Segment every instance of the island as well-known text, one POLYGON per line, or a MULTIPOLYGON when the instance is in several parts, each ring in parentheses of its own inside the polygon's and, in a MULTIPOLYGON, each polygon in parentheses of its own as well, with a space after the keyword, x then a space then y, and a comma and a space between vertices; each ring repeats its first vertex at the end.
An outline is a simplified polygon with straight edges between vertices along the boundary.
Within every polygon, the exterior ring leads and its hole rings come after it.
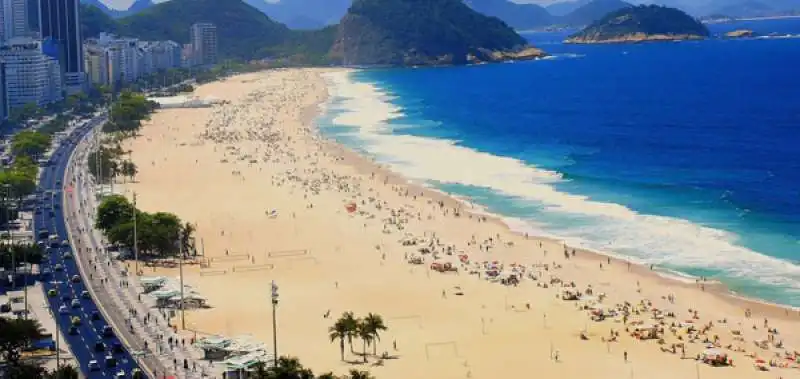
POLYGON ((654 5, 642 5, 633 7, 624 8, 610 13, 567 39, 564 43, 579 43, 583 44, 600 43, 630 43, 650 41, 668 41, 702 39, 709 37, 709 31, 705 25, 682 11, 672 8, 654 5))
POLYGON ((741 38, 752 38, 756 36, 756 35, 753 30, 746 29, 738 29, 740 30, 736 30, 728 32, 724 34, 725 37, 730 39, 741 38))
POLYGON ((419 1, 397 0, 355 0, 338 27, 338 32, 330 54, 347 65, 392 66, 424 66, 451 65, 533 59, 545 56, 542 51, 529 45, 527 41, 501 20, 478 13, 459 0, 433 0, 419 1))

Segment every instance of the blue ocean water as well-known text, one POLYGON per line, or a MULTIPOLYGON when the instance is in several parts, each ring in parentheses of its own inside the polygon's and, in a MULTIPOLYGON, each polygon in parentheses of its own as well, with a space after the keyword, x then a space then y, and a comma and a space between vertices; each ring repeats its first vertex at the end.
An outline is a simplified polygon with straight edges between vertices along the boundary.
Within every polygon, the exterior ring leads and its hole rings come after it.
POLYGON ((677 272, 720 279, 738 294, 800 307, 800 18, 709 26, 714 34, 745 27, 774 38, 595 46, 564 45, 560 42, 567 33, 536 33, 525 36, 553 56, 538 61, 464 67, 372 70, 326 77, 332 85, 327 112, 319 121, 321 132, 419 181, 464 198, 506 218, 512 228, 561 238, 569 242, 677 272))

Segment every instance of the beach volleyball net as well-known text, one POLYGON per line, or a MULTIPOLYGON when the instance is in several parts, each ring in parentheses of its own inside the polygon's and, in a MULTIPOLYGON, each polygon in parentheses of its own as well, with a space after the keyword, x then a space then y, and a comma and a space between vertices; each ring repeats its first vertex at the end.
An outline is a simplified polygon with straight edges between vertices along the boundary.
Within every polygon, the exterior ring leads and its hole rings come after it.
POLYGON ((441 342, 434 342, 425 344, 425 354, 427 360, 439 358, 450 358, 450 359, 459 357, 458 348, 457 342, 453 341, 445 341, 441 342))

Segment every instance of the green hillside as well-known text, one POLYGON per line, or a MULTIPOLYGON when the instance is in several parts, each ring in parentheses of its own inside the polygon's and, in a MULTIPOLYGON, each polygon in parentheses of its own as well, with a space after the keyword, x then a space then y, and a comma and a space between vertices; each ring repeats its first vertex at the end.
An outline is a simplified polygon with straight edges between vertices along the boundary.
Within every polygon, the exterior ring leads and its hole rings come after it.
POLYGON ((478 56, 486 60, 488 52, 516 50, 526 46, 526 41, 503 22, 496 18, 483 15, 471 9, 460 0, 355 0, 339 26, 338 34, 333 50, 334 56, 341 57, 346 64, 375 65, 466 64, 470 55, 478 56))

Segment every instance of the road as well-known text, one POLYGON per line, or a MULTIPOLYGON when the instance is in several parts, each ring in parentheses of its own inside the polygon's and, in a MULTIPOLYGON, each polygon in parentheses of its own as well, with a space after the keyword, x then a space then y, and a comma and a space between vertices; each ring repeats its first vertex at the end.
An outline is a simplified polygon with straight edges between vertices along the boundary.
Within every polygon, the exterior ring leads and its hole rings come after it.
POLYGON ((133 369, 138 367, 128 350, 117 337, 120 329, 112 328, 114 335, 103 337, 104 328, 110 325, 98 307, 94 299, 83 292, 89 290, 74 258, 75 253, 74 244, 63 245, 61 241, 69 241, 65 216, 62 210, 63 198, 62 183, 70 156, 75 146, 74 141, 105 120, 99 117, 76 129, 69 138, 65 139, 52 155, 50 166, 45 168, 40 176, 39 199, 34 217, 34 229, 39 243, 47 246, 46 262, 42 263, 42 271, 48 270, 52 273, 44 279, 43 287, 51 310, 60 329, 66 332, 66 341, 79 363, 80 369, 87 378, 112 378, 123 370, 128 378, 133 369), (96 361, 99 367, 95 370, 90 369, 90 361, 96 361), (100 341, 104 342, 103 350, 99 351, 95 344, 100 341), (114 356, 115 365, 107 364, 108 356, 114 356), (112 355, 110 351, 115 343, 120 349, 112 355), (73 320, 80 321, 73 329, 73 320), (56 296, 51 296, 51 290, 55 290, 56 296), (72 299, 77 300, 73 308, 72 299), (68 314, 61 314, 60 308, 68 314))

